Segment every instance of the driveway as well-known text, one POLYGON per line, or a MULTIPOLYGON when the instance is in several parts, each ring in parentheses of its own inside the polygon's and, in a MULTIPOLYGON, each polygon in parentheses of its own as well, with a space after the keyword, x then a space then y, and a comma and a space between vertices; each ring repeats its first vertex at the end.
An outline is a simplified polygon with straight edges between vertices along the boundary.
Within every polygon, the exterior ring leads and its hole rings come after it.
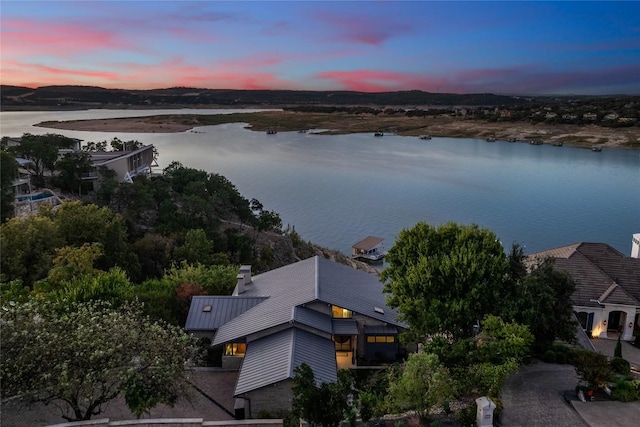
POLYGON ((574 390, 578 380, 573 365, 566 365, 539 363, 522 366, 518 372, 510 376, 505 383, 501 397, 503 405, 503 409, 500 420, 503 427, 581 427, 588 426, 571 406, 564 399, 563 392, 574 390))

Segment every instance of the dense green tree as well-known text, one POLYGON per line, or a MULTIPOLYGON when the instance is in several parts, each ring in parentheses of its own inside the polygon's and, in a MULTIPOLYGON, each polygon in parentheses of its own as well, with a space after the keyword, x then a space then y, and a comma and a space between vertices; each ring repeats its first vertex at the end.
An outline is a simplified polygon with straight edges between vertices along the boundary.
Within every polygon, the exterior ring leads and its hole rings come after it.
POLYGON ((174 254, 174 259, 179 262, 184 261, 189 264, 198 264, 209 265, 213 263, 213 242, 207 238, 206 233, 201 229, 188 230, 185 236, 184 244, 176 248, 174 254))
POLYGON ((55 165, 58 175, 53 178, 53 183, 63 190, 73 193, 82 194, 88 192, 88 183, 82 180, 83 175, 89 173, 92 168, 92 164, 91 159, 88 153, 81 151, 65 153, 62 158, 56 161, 55 165))
POLYGON ((86 243, 79 247, 66 246, 61 248, 56 248, 56 256, 53 261, 53 265, 48 274, 48 280, 54 287, 75 278, 94 274, 96 271, 94 268, 94 263, 102 254, 102 250, 98 244, 90 244, 86 243))
POLYGON ((59 155, 59 150, 63 148, 71 148, 76 144, 76 140, 61 135, 53 134, 36 135, 25 133, 21 138, 20 143, 16 146, 10 149, 18 156, 32 161, 35 166, 35 171, 37 179, 39 185, 44 185, 44 173, 45 169, 49 169, 52 173, 55 168, 55 165, 59 155))
POLYGON ((232 265, 226 266, 219 265, 205 266, 201 264, 196 264, 192 265, 184 262, 177 266, 173 266, 165 272, 163 279, 173 287, 176 288, 186 283, 200 285, 209 295, 230 295, 235 287, 237 280, 237 275, 240 267, 232 265))
POLYGON ((318 384, 311 367, 304 363, 294 369, 292 411, 299 417, 308 422, 311 426, 334 427, 347 417, 349 407, 347 398, 352 389, 352 381, 348 371, 338 371, 338 381, 334 383, 326 383, 318 384))
POLYGON ((436 228, 425 223, 418 223, 414 228, 402 230, 386 258, 389 265, 381 274, 381 279, 385 285, 384 291, 389 293, 388 304, 399 310, 401 319, 408 323, 415 338, 420 339, 426 335, 441 333, 447 333, 456 338, 470 337, 473 333, 473 325, 485 316, 496 311, 503 286, 504 278, 508 270, 508 261, 502 245, 492 232, 474 225, 465 226, 449 223, 436 228))
POLYGON ((3 149, 4 150, 0 150, 0 222, 4 222, 8 219, 14 216, 14 207, 13 209, 14 195, 12 189, 13 182, 18 176, 18 166, 13 155, 3 149))
POLYGON ((441 406, 453 397, 453 382, 449 372, 439 361, 437 355, 425 353, 411 353, 402 367, 400 376, 390 379, 389 385, 388 396, 392 406, 399 412, 415 410, 422 419, 435 407, 441 406))
POLYGON ((179 328, 150 320, 137 304, 126 304, 118 308, 97 302, 62 305, 33 300, 26 303, 6 305, 0 310, 3 327, 3 350, 0 354, 0 384, 3 398, 18 396, 35 401, 58 404, 63 410, 63 418, 70 421, 87 420, 103 411, 109 402, 119 396, 123 396, 131 411, 138 416, 159 404, 173 405, 188 389, 188 373, 184 368, 196 351, 195 341, 179 328))
POLYGON ((132 299, 134 294, 134 287, 128 278, 125 272, 119 268, 115 267, 107 271, 97 271, 92 274, 76 276, 56 286, 48 289, 43 288, 39 291, 44 294, 43 297, 64 304, 75 302, 104 301, 117 307, 132 299))
POLYGON ((114 266, 118 266, 124 269, 130 277, 134 279, 138 277, 140 269, 136 254, 129 248, 127 230, 122 217, 111 212, 108 208, 90 204, 84 205, 79 202, 68 202, 61 205, 54 215, 54 221, 57 226, 60 235, 68 245, 79 246, 85 243, 100 243, 104 255, 97 260, 96 269, 107 270, 114 266))
POLYGON ((21 280, 24 285, 31 286, 37 281, 46 277, 51 267, 56 248, 63 246, 64 240, 59 236, 57 224, 48 217, 40 215, 32 215, 27 217, 19 217, 13 218, 0 225, 0 270, 5 281, 21 280))
POLYGON ((475 358, 476 360, 489 362, 499 364, 511 358, 518 362, 524 357, 530 353, 530 348, 534 341, 534 337, 527 326, 515 323, 509 323, 505 322, 499 317, 492 315, 488 315, 482 322, 482 329, 480 333, 476 338, 477 348, 475 358))
POLYGON ((528 326, 535 338, 535 350, 540 353, 547 349, 557 339, 572 342, 575 338, 576 325, 573 312, 571 297, 575 290, 575 284, 569 275, 555 268, 553 259, 545 259, 531 266, 527 275, 519 279, 512 287, 512 293, 505 304, 501 304, 501 317, 528 326))
POLYGON ((143 280, 162 277, 166 269, 170 267, 173 261, 173 252, 176 245, 175 239, 155 233, 145 233, 143 237, 133 243, 132 249, 138 257, 141 267, 141 276, 143 280))

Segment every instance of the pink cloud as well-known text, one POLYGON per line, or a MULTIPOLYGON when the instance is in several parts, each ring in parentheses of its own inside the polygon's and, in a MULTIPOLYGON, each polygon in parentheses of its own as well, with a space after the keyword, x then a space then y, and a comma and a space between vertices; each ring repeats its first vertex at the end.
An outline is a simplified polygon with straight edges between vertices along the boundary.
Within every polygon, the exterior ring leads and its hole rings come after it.
POLYGON ((119 49, 127 47, 127 43, 116 33, 97 29, 88 25, 63 25, 41 22, 16 20, 18 21, 4 21, 1 32, 3 51, 15 56, 21 56, 48 53, 68 56, 100 49, 119 49))
POLYGON ((337 32, 332 35, 340 40, 375 46, 380 46, 387 40, 400 34, 406 33, 410 31, 411 27, 405 23, 395 22, 388 17, 377 17, 361 15, 343 16, 338 16, 322 12, 316 12, 314 18, 334 28, 337 32))
POLYGON ((418 89, 428 91, 435 91, 444 85, 448 84, 447 80, 442 78, 405 73, 371 70, 355 70, 353 71, 331 71, 319 73, 316 76, 321 79, 331 80, 345 90, 368 92, 375 92, 405 90, 418 89))

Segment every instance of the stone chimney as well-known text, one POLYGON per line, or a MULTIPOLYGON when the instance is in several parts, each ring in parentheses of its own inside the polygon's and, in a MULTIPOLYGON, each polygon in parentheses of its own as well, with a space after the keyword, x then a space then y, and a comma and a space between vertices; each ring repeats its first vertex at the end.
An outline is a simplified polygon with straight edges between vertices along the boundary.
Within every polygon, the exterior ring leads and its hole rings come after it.
POLYGON ((251 265, 241 265, 240 270, 240 274, 244 274, 244 284, 247 285, 252 283, 251 270, 251 265))
POLYGON ((236 289, 237 295, 243 294, 245 291, 245 274, 241 273, 237 275, 237 285, 236 289))

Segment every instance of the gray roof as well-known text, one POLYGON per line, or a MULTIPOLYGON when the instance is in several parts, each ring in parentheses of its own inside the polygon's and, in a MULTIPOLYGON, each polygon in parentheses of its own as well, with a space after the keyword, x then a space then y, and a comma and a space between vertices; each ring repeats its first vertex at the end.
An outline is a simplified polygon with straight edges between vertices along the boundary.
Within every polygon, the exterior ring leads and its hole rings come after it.
POLYGON ((627 257, 607 244, 582 242, 540 252, 530 255, 530 259, 554 258, 556 268, 569 274, 576 284, 576 290, 572 297, 573 305, 599 307, 598 302, 640 306, 640 259, 627 257))
POLYGON ((372 249, 384 241, 384 239, 379 237, 371 236, 369 236, 364 239, 356 243, 352 246, 352 248, 365 251, 372 249))
POLYGON ((354 319, 332 319, 333 335, 356 335, 359 333, 358 330, 357 321, 354 319))
POLYGON ((259 304, 219 327, 213 342, 214 345, 241 339, 258 332, 294 321, 298 321, 321 330, 326 330, 325 320, 315 313, 299 312, 293 308, 317 301, 339 306, 352 311, 406 329, 406 325, 396 320, 397 312, 387 307, 385 303, 385 296, 382 292, 383 286, 378 277, 320 257, 317 256, 252 277, 252 286, 247 286, 241 297, 269 297, 259 304))
POLYGON ((185 326, 186 331, 213 331, 217 329, 222 325, 260 303, 266 299, 266 297, 242 297, 220 296, 193 296, 185 326), (208 306, 212 308, 208 311, 203 310, 208 306))
POLYGON ((312 368, 317 384, 337 381, 337 368, 335 358, 335 347, 331 340, 297 328, 290 328, 249 343, 235 389, 234 396, 264 387, 293 377, 295 368, 303 363, 307 363, 312 368))
POLYGON ((319 329, 321 331, 331 334, 333 330, 333 327, 331 317, 319 311, 300 306, 293 307, 293 313, 292 320, 295 322, 319 329))

